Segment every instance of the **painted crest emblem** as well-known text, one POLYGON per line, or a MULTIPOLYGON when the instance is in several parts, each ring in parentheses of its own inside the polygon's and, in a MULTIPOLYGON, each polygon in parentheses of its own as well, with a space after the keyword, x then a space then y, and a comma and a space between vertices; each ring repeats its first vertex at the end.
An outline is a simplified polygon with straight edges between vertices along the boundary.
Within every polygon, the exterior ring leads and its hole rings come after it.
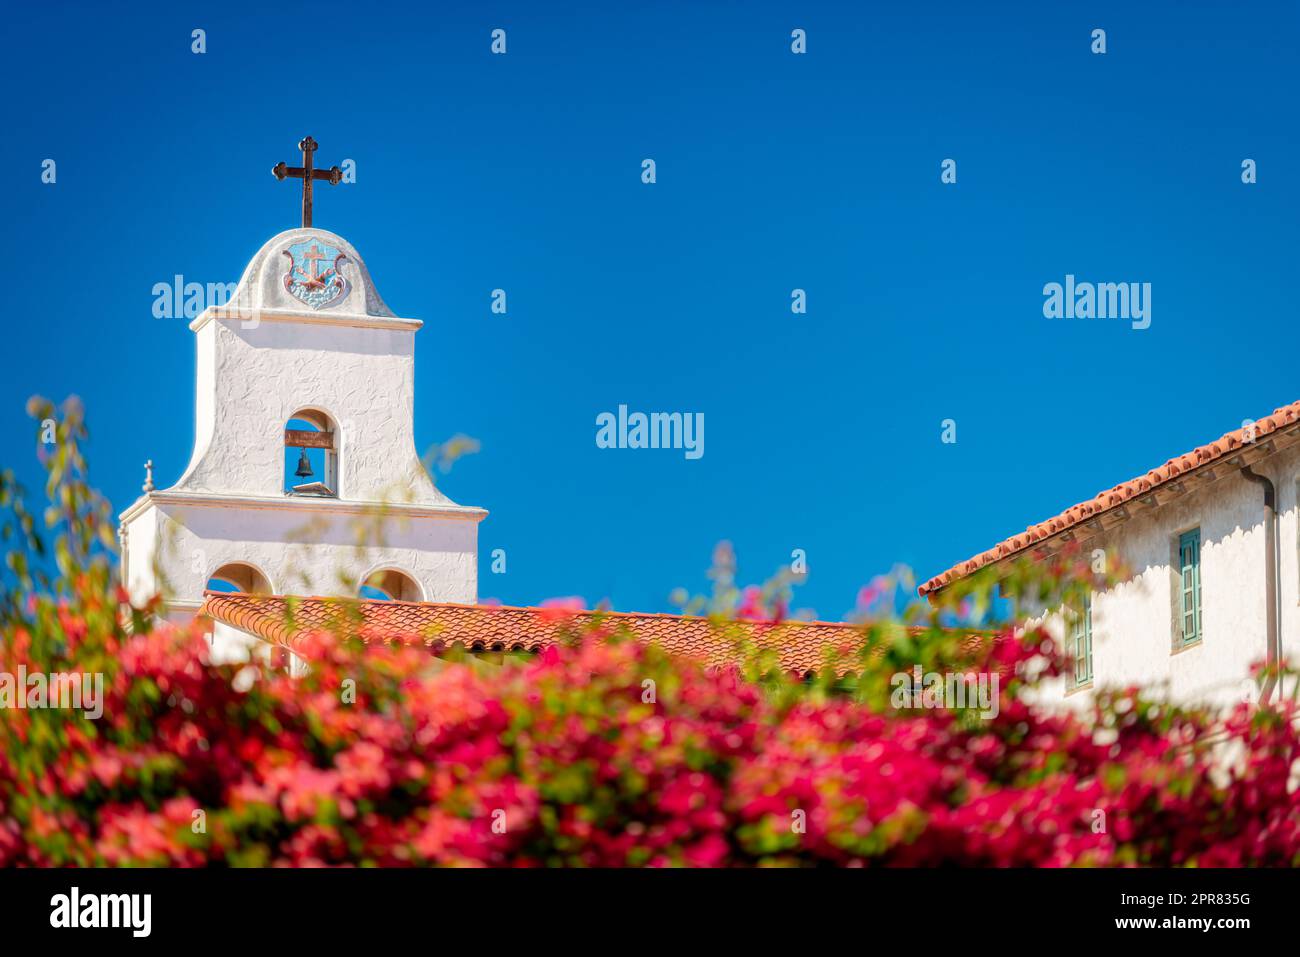
POLYGON ((290 246, 282 252, 289 260, 288 269, 283 278, 284 286, 290 295, 315 309, 319 309, 340 302, 350 293, 351 285, 340 269, 348 257, 340 250, 314 239, 310 240, 290 246))

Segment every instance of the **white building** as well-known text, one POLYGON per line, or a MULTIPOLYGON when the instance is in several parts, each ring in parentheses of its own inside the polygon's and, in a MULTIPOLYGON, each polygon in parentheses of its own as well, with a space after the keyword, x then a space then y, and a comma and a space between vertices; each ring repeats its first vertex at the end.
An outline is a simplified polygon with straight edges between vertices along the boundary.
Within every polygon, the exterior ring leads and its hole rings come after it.
POLYGON ((1296 402, 1105 492, 1015 536, 926 582, 919 590, 926 596, 982 568, 1003 566, 1024 555, 1045 558, 1073 543, 1088 555, 1101 548, 1109 566, 1128 569, 1125 580, 1093 596, 1082 614, 1065 616, 1059 609, 1044 609, 1045 625, 1066 644, 1076 669, 1059 693, 1068 697, 1096 687, 1135 684, 1164 689, 1174 700, 1222 703, 1245 698, 1260 700, 1283 693, 1274 683, 1258 684, 1249 676, 1252 663, 1284 659, 1300 662, 1300 402, 1296 402))
MULTIPOLYGON (((413 428, 414 343, 420 320, 396 317, 381 299, 361 258, 343 238, 319 229, 299 228, 276 235, 253 256, 229 304, 208 307, 191 324, 197 343, 196 440, 189 466, 172 487, 155 491, 147 480, 144 494, 121 514, 122 576, 135 601, 162 594, 169 617, 188 617, 198 610, 208 587, 254 593, 357 596, 361 584, 394 599, 466 603, 477 601, 477 525, 487 512, 453 503, 436 488, 416 451, 413 428)), ((218 625, 214 639, 217 658, 242 656, 244 636, 218 625)))
MULTIPOLYGON (((437 490, 416 452, 413 429, 414 338, 422 322, 395 316, 384 303, 357 251, 333 233, 306 227, 279 233, 255 254, 228 304, 208 306, 191 324, 197 342, 196 441, 189 465, 173 487, 146 490, 121 516, 122 577, 136 603, 161 594, 166 614, 179 620, 199 612, 208 591, 237 591, 249 596, 359 596, 426 604, 365 610, 379 621, 455 620, 457 630, 475 634, 486 649, 530 642, 521 617, 507 635, 495 610, 477 606, 477 525, 487 512, 453 503, 437 490)), ((1249 676, 1253 662, 1300 659, 1300 414, 1299 401, 1018 534, 920 586, 924 596, 980 569, 1071 547, 1102 550, 1109 564, 1132 570, 1127 579, 1097 595, 1075 616, 1044 608, 1042 616, 1075 657, 1076 671, 1059 694, 1082 701, 1093 687, 1136 683, 1165 688, 1176 698, 1221 701, 1278 694, 1271 684, 1260 688, 1249 676)), ((285 632, 283 600, 208 602, 216 660, 238 660, 285 632)), ((821 639, 813 626, 786 635, 791 667, 808 667, 794 644, 821 639)), ((682 647, 702 646, 697 624, 681 617, 682 647)))

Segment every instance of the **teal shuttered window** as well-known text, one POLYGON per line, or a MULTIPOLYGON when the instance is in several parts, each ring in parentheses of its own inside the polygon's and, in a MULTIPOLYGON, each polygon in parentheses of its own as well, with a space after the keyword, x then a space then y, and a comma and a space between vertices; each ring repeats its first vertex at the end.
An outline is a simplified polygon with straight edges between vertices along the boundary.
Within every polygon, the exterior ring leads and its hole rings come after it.
POLYGON ((1182 626, 1181 645, 1187 645, 1199 641, 1202 637, 1201 574, 1201 550, 1200 530, 1197 528, 1182 534, 1179 539, 1180 593, 1181 622, 1182 626))
POLYGON ((1092 650, 1092 598, 1089 594, 1084 601, 1082 609, 1073 610, 1070 621, 1070 652, 1074 662, 1074 682, 1076 686, 1084 684, 1092 679, 1093 673, 1092 650))

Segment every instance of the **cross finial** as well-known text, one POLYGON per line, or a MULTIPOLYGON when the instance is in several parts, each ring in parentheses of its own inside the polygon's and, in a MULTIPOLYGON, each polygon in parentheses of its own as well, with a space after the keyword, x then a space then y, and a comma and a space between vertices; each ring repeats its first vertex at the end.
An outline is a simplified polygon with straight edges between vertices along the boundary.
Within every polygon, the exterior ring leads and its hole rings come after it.
POLYGON ((153 464, 152 460, 148 460, 144 465, 146 472, 146 476, 145 481, 142 487, 142 492, 149 493, 155 489, 153 478, 153 464))
POLYGON ((342 181, 342 170, 336 165, 327 170, 315 170, 313 154, 319 146, 311 136, 307 136, 297 145, 302 153, 302 167, 290 167, 281 161, 271 170, 278 181, 288 178, 298 178, 303 180, 302 195, 302 227, 312 227, 313 184, 314 180, 325 180, 331 185, 335 185, 342 181))

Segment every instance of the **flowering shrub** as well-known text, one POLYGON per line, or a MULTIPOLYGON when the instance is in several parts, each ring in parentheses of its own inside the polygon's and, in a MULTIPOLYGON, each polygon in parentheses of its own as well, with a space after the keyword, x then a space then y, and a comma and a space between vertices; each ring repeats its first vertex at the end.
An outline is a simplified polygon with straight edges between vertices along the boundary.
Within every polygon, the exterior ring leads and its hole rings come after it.
MULTIPOLYGON (((1292 704, 1219 716, 1147 702, 1135 689, 1101 695, 1088 715, 1034 709, 1027 693, 1066 666, 1042 631, 967 639, 960 633, 875 621, 852 678, 800 684, 770 674, 757 681, 747 665, 711 672, 598 624, 534 658, 489 669, 451 662, 437 667, 422 646, 361 644, 326 633, 311 634, 298 649, 310 666, 301 678, 265 666, 213 666, 198 630, 148 625, 147 608, 128 612, 99 532, 100 502, 78 484, 80 418, 66 416, 60 461, 50 463, 55 499, 59 577, 38 588, 25 557, 40 552, 11 476, 0 482, 0 501, 15 517, 6 532, 19 539, 1 609, 0 670, 48 673, 95 672, 103 674, 103 717, 54 708, 0 710, 0 865, 468 865, 507 866, 940 865, 1295 865, 1300 862, 1300 744, 1292 704), (898 710, 889 705, 888 676, 904 661, 998 674, 996 715, 980 719, 974 709, 898 710)), ((753 593, 743 598, 752 617, 765 606, 753 593)))
MULTIPOLYGON (((1071 715, 1041 716, 1006 692, 996 719, 970 724, 950 710, 899 716, 842 697, 780 704, 730 669, 716 674, 616 635, 596 634, 494 673, 455 664, 430 674, 426 652, 410 647, 353 647, 325 634, 313 637, 303 649, 312 666, 302 679, 262 670, 244 691, 232 668, 204 664, 205 642, 193 632, 169 628, 94 644, 77 620, 63 619, 68 656, 56 662, 33 662, 25 629, 6 635, 5 659, 49 670, 79 667, 90 653, 109 670, 103 718, 96 722, 55 710, 11 711, 0 739, 0 864, 240 864, 724 865, 761 863, 1045 865, 1092 864, 1295 864, 1300 853, 1300 801, 1287 779, 1300 745, 1286 713, 1236 714, 1227 726, 1244 751, 1223 782, 1214 784, 1211 751, 1190 744, 1205 727, 1197 718, 1160 710, 1126 694, 1100 709, 1113 720, 1105 736, 1071 715)), ((1001 653, 1010 668, 1040 649, 1032 637, 1001 653)))

